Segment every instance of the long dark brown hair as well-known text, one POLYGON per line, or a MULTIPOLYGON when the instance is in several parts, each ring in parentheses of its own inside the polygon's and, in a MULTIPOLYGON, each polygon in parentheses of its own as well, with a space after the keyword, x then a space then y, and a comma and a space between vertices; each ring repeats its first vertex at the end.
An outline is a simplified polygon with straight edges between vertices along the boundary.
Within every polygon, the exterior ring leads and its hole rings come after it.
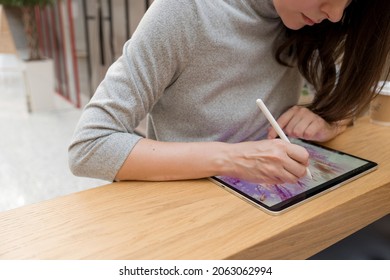
POLYGON ((307 107, 329 122, 336 121, 352 117, 364 110, 376 93, 381 89, 376 86, 381 79, 389 77, 390 68, 388 63, 390 48, 390 0, 353 0, 345 10, 341 22, 333 23, 326 20, 317 25, 304 27, 298 30, 287 30, 279 44, 275 55, 278 62, 286 65, 286 54, 293 53, 298 67, 306 80, 314 86, 316 93, 312 103, 307 107))

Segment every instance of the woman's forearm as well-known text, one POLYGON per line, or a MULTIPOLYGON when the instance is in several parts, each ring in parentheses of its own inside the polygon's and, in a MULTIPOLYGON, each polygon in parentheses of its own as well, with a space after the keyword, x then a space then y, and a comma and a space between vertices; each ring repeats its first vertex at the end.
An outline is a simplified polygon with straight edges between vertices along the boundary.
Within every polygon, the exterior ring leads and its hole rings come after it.
POLYGON ((189 143, 163 142, 147 139, 141 139, 132 150, 117 174, 116 180, 137 180, 160 181, 202 178, 218 175, 224 175, 241 178, 253 182, 274 184, 287 182, 295 183, 305 175, 308 162, 309 154, 303 147, 283 141, 279 139, 243 142, 234 144, 218 142, 197 142, 189 143))
POLYGON ((189 179, 207 177, 223 173, 224 166, 228 164, 227 155, 227 147, 229 144, 219 142, 191 143, 167 142, 163 142, 147 139, 141 139, 135 146, 118 172, 115 180, 140 180, 159 181, 189 179))

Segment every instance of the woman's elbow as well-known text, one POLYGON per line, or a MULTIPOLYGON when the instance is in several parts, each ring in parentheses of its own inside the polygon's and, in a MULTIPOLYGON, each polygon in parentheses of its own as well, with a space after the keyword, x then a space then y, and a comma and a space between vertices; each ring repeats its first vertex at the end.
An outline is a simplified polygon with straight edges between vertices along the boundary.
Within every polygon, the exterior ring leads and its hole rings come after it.
POLYGON ((68 150, 68 162, 69 168, 73 175, 83 177, 88 177, 88 173, 87 175, 84 170, 85 168, 85 161, 84 156, 80 154, 79 150, 74 147, 75 146, 70 146, 68 150))

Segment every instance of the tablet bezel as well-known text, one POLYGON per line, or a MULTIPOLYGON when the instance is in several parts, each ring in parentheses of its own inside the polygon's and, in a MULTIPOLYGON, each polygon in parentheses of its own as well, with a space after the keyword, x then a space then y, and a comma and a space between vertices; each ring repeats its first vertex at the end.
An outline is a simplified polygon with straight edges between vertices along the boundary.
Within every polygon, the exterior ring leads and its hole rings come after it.
POLYGON ((377 169, 378 165, 377 163, 357 156, 334 149, 320 145, 320 144, 300 139, 296 139, 309 145, 335 153, 348 156, 366 162, 365 164, 321 184, 288 199, 271 206, 267 205, 229 184, 216 176, 210 177, 209 179, 218 185, 264 211, 269 214, 276 215, 283 213, 301 204, 326 193, 359 178, 360 177, 377 169))

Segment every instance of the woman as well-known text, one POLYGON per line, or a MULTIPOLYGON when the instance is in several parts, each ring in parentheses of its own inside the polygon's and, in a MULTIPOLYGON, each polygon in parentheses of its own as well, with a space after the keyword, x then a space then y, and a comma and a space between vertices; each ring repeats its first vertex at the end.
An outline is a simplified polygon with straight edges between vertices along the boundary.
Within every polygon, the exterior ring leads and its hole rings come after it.
POLYGON ((124 45, 123 54, 109 69, 106 76, 85 108, 75 132, 69 151, 71 169, 75 175, 111 180, 173 180, 225 175, 261 183, 294 183, 305 175, 309 155, 304 148, 275 139, 276 135, 254 101, 261 97, 289 136, 318 141, 326 141, 341 133, 349 122, 371 99, 375 92, 370 89, 377 84, 384 71, 388 76, 389 71, 384 65, 389 53, 390 21, 388 0, 367 1, 363 0, 224 0, 157 0, 152 4, 129 41, 124 45), (314 85, 316 93, 313 103, 306 107, 296 106, 302 85, 302 76, 314 85), (134 130, 142 119, 148 116, 147 139, 137 135, 134 130))

